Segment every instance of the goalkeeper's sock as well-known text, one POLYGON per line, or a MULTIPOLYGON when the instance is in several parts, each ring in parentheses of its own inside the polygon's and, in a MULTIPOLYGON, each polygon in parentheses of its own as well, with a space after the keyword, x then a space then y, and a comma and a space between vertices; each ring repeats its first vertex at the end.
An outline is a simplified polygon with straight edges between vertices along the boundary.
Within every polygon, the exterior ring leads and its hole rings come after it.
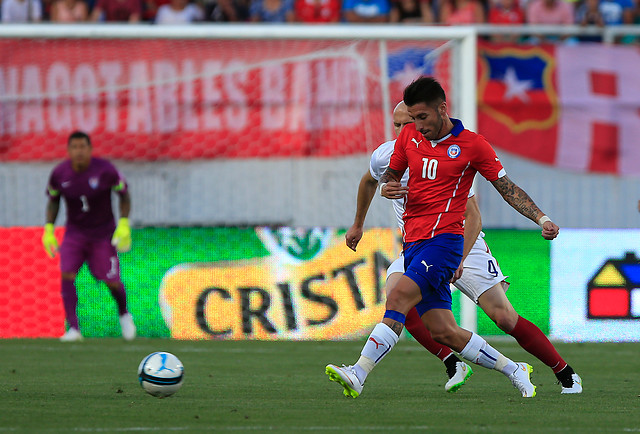
POLYGON ((115 300, 117 304, 118 310, 120 316, 128 312, 127 307, 126 299, 126 295, 124 285, 120 282, 118 287, 116 288, 109 287, 112 296, 115 300))
POLYGON ((78 299, 74 280, 62 279, 61 288, 61 293, 66 319, 69 327, 79 330, 78 318, 76 309, 77 307, 78 299))

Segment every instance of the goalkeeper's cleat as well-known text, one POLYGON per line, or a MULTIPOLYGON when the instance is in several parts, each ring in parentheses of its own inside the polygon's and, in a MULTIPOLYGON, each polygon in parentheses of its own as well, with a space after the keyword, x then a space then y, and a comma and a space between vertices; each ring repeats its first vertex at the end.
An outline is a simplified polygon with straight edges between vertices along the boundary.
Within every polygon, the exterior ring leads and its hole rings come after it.
POLYGON ((582 379, 578 374, 574 373, 570 377, 570 381, 561 381, 562 389, 561 394, 577 394, 582 393, 582 379))
POLYGON ((122 336, 125 340, 130 341, 136 338, 136 327, 133 321, 132 317, 130 313, 125 313, 119 317, 122 332, 122 336))
POLYGON ((343 393, 346 397, 357 398, 361 393, 363 389, 363 386, 358 379, 352 366, 344 366, 340 367, 330 364, 326 366, 325 371, 331 381, 341 384, 344 389, 343 393))
POLYGON ((119 220, 115 230, 112 237, 111 244, 116 247, 117 252, 128 252, 131 248, 132 241, 131 238, 131 231, 128 218, 123 217, 119 219, 119 220))
POLYGON ((445 385, 445 390, 448 392, 453 393, 460 389, 463 386, 473 373, 471 367, 462 361, 458 361, 455 365, 454 369, 447 369, 447 374, 449 377, 449 379, 445 385))
POLYGON ((508 376, 514 386, 521 392, 523 397, 534 397, 536 394, 536 386, 533 385, 530 379, 530 375, 533 371, 533 367, 526 363, 518 362, 516 371, 508 376))
POLYGON ((53 258, 58 250, 59 245, 55 236, 54 231, 54 225, 51 223, 46 223, 44 229, 42 237, 42 243, 44 248, 46 252, 49 257, 53 258))
POLYGON ((58 339, 62 342, 79 342, 83 341, 83 337, 79 330, 75 328, 71 327, 66 331, 64 335, 58 339))

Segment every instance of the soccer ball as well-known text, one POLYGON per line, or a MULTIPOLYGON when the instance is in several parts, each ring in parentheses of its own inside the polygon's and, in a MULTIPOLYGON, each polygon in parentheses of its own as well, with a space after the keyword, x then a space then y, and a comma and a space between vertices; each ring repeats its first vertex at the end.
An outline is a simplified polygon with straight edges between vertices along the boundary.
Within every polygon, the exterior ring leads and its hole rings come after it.
POLYGON ((138 377, 141 387, 148 393, 154 396, 162 398, 172 395, 180 389, 183 383, 184 369, 182 362, 173 354, 166 352, 154 352, 145 357, 141 362, 138 368, 138 377))

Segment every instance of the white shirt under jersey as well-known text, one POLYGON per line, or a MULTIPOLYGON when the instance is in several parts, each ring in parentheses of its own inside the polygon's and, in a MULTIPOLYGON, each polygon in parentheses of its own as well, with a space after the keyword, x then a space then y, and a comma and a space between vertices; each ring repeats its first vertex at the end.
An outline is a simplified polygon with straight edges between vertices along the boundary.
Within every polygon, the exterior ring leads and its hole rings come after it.
MULTIPOLYGON (((387 169, 394 150, 396 139, 382 144, 372 153, 370 161, 370 172, 373 178, 378 181, 387 169)), ((403 217, 405 210, 406 198, 401 199, 391 199, 392 203, 399 227, 402 230, 404 224, 403 217)), ((401 179, 402 186, 407 186, 409 175, 409 171, 407 168, 401 179)), ((469 191, 468 198, 471 198, 475 194, 472 186, 469 191)), ((480 239, 484 238, 484 233, 481 231, 478 237, 480 239)))
MULTIPOLYGON (((390 159, 393 153, 396 140, 392 140, 382 144, 372 153, 370 163, 370 172, 373 178, 378 181, 387 169, 389 165, 390 159)), ((405 208, 406 197, 402 199, 393 199, 392 203, 397 220, 399 228, 402 229, 404 224, 403 219, 405 208)), ((409 170, 407 169, 401 179, 402 186, 407 186, 409 175, 409 170)))

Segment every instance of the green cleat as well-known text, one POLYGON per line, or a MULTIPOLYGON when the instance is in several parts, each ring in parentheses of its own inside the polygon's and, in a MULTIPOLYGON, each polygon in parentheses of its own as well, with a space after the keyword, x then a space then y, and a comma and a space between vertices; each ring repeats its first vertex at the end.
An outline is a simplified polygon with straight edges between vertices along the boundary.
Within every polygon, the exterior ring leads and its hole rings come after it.
POLYGON ((460 389, 463 386, 473 373, 471 367, 465 363, 460 361, 461 362, 456 362, 455 371, 451 373, 450 378, 445 385, 445 390, 448 392, 453 393, 460 389))
POLYGON ((346 397, 357 398, 360 394, 362 392, 363 386, 360 382, 355 373, 352 366, 344 366, 340 367, 330 364, 326 366, 325 371, 331 381, 337 382, 344 388, 343 393, 346 397))

